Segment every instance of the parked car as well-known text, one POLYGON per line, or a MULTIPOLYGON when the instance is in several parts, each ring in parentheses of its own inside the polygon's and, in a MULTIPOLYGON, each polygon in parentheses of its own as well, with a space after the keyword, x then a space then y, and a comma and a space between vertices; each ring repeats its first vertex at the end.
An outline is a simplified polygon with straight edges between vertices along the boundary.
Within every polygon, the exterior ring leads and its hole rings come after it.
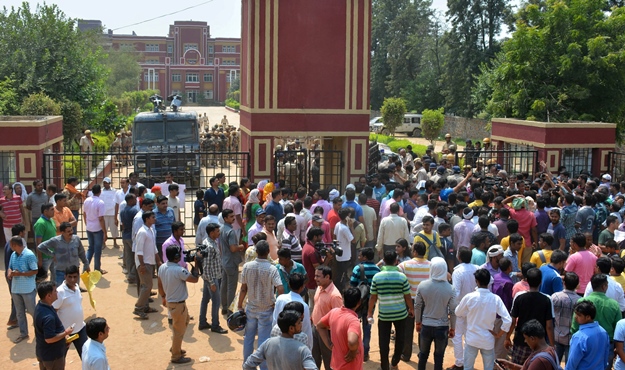
POLYGON ((370 132, 380 133, 383 128, 382 116, 378 116, 376 117, 375 117, 369 121, 369 126, 370 132))
MULTIPOLYGON (((395 129, 395 133, 403 133, 413 137, 417 137, 421 136, 421 114, 411 114, 405 114, 402 124, 395 129)), ((390 130, 384 127, 380 132, 384 135, 390 135, 390 130)))

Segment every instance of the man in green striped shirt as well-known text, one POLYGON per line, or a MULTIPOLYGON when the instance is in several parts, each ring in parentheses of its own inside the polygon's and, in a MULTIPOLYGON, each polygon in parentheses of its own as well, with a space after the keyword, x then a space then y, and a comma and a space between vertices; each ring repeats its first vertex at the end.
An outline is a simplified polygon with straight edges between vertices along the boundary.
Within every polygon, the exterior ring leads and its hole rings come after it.
POLYGON ((395 327, 395 346, 390 369, 397 370, 404 344, 406 320, 414 320, 414 312, 410 292, 410 285, 405 275, 401 273, 396 265, 397 255, 395 251, 385 251, 384 260, 386 266, 382 267, 382 271, 376 274, 373 278, 370 292, 371 294, 368 311, 368 319, 372 319, 372 315, 376 302, 380 300, 378 319, 379 344, 382 370, 389 370, 389 359, 391 328, 395 327))

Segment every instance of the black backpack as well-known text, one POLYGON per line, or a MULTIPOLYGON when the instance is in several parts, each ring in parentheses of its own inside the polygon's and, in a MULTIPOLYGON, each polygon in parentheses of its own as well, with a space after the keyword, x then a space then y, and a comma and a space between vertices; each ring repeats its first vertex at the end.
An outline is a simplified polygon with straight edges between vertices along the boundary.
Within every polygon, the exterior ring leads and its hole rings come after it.
POLYGON ((370 287, 368 281, 366 277, 364 264, 358 264, 360 271, 360 280, 357 287, 359 289, 361 296, 360 302, 361 302, 360 306, 357 312, 365 316, 368 312, 368 308, 370 295, 370 287))

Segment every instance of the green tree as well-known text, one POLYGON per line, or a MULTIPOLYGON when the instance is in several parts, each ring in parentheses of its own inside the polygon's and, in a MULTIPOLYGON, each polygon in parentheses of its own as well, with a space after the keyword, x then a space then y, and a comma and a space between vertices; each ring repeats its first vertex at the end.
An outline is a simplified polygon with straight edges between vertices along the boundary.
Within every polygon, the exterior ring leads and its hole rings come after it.
POLYGON ((128 92, 137 90, 140 80, 142 70, 139 64, 141 55, 132 48, 123 48, 117 49, 109 48, 103 56, 102 63, 109 71, 108 77, 106 81, 106 89, 109 95, 113 97, 118 97, 122 96, 124 92, 128 92))
POLYGON ((542 4, 527 4, 517 14, 516 29, 511 38, 503 44, 503 48, 490 68, 485 67, 474 92, 474 100, 492 116, 551 121, 590 120, 619 123, 619 135, 625 126, 625 41, 622 34, 625 29, 625 8, 621 7, 605 12, 609 4, 608 0, 550 0, 542 4))
POLYGON ((509 0, 449 0, 447 15, 451 28, 445 35, 445 40, 450 52, 445 64, 445 72, 442 86, 446 101, 445 105, 448 112, 470 117, 475 115, 476 109, 471 98, 471 91, 475 84, 476 78, 480 71, 480 65, 489 62, 500 48, 500 43, 496 40, 510 12, 509 0))
POLYGON ((106 68, 99 63, 101 51, 99 43, 101 36, 99 32, 88 33, 77 30, 75 20, 69 18, 55 5, 38 5, 33 13, 28 2, 23 2, 21 7, 8 9, 4 6, 0 12, 0 80, 11 77, 16 83, 15 89, 18 95, 18 100, 21 101, 31 94, 42 92, 56 101, 70 100, 79 103, 83 109, 89 110, 98 109, 105 96, 104 82, 106 78, 106 68))
POLYGON ((21 106, 20 111, 21 115, 32 116, 56 116, 61 115, 61 108, 60 104, 52 99, 44 93, 36 93, 28 96, 23 102, 21 106))
POLYGON ((391 97, 385 99, 381 108, 382 115, 382 119, 384 123, 384 128, 389 131, 391 136, 395 136, 394 135, 396 128, 402 124, 406 110, 406 103, 404 99, 400 98, 395 98, 391 97))
POLYGON ((421 128, 422 136, 428 140, 433 143, 435 139, 439 136, 444 124, 444 109, 442 107, 436 110, 425 109, 422 113, 421 124, 421 128))
POLYGON ((19 105, 18 96, 17 92, 15 88, 15 81, 7 77, 5 77, 3 81, 0 81, 0 115, 17 115, 19 112, 19 105))
POLYGON ((78 103, 73 101, 65 100, 60 105, 61 114, 63 117, 63 131, 64 139, 67 144, 78 141, 83 131, 83 113, 82 109, 78 103))

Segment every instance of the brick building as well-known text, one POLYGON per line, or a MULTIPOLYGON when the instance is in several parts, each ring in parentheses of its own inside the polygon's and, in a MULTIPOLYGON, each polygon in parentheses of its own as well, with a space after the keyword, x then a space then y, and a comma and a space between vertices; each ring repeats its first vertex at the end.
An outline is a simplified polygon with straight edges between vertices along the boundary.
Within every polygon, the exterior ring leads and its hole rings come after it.
POLYGON ((142 76, 139 89, 158 89, 163 97, 175 92, 183 96, 185 104, 206 104, 224 102, 231 82, 240 77, 240 56, 241 38, 212 38, 210 32, 210 27, 207 22, 195 21, 175 21, 169 28, 168 36, 146 36, 115 34, 110 29, 106 36, 108 45, 113 48, 134 50, 141 55, 142 76))

